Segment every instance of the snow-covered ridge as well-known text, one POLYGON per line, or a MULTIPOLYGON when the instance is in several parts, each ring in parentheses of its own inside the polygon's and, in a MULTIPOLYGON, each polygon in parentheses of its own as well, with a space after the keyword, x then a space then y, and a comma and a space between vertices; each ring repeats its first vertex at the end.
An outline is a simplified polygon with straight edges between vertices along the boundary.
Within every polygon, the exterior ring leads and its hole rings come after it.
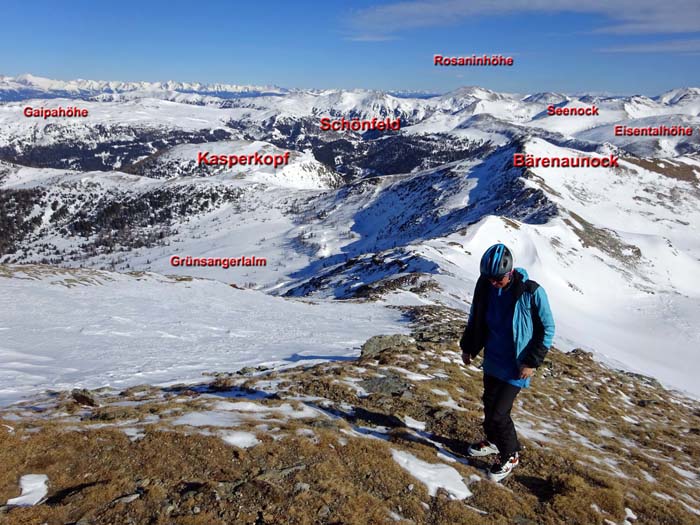
POLYGON ((174 81, 156 82, 142 82, 104 81, 78 79, 65 81, 40 77, 29 74, 25 74, 16 77, 0 76, 0 100, 18 100, 35 97, 75 96, 80 98, 98 95, 102 93, 117 93, 140 92, 144 93, 163 92, 196 93, 204 95, 214 95, 221 98, 231 98, 236 96, 267 95, 275 95, 285 94, 287 90, 274 86, 262 86, 227 84, 223 83, 207 84, 196 82, 178 82, 174 81))
MULTIPOLYGON (((591 144, 609 142, 636 155, 656 157, 674 157, 700 151, 698 130, 693 137, 654 137, 630 141, 630 137, 613 135, 614 126, 650 122, 673 126, 683 124, 700 130, 700 87, 677 88, 654 97, 543 92, 533 94, 500 92, 477 86, 465 86, 444 94, 388 92, 366 89, 287 89, 274 86, 257 86, 187 82, 134 82, 79 80, 55 80, 29 75, 16 77, 0 76, 0 148, 5 160, 24 164, 27 157, 45 159, 44 152, 30 151, 39 148, 60 146, 69 149, 74 142, 113 142, 121 136, 135 135, 137 142, 154 143, 161 139, 169 143, 202 142, 201 133, 217 133, 213 140, 246 137, 275 142, 280 146, 301 151, 341 138, 362 139, 361 135, 319 131, 319 119, 324 117, 354 119, 401 119, 401 133, 391 134, 407 141, 409 136, 441 135, 499 145, 516 136, 533 135, 550 140, 554 134, 562 141, 581 140, 591 144), (90 111, 86 119, 48 119, 28 118, 23 114, 24 106, 41 107, 77 105, 90 111), (565 108, 596 108, 595 115, 573 116, 550 115, 549 106, 565 108)), ((108 156, 101 166, 94 162, 88 166, 75 156, 59 166, 71 168, 119 168, 135 160, 129 152, 116 156, 113 149, 98 143, 96 154, 108 156)), ((137 153, 136 160, 156 151, 149 145, 146 151, 137 153)))
MULTIPOLYGON (((674 89, 650 98, 635 95, 625 96, 607 96, 592 94, 570 94, 547 92, 524 94, 499 92, 477 86, 466 86, 443 94, 421 91, 385 91, 364 89, 290 89, 272 85, 263 86, 220 83, 207 84, 198 82, 164 81, 153 82, 143 81, 112 81, 79 79, 69 80, 58 80, 26 74, 15 77, 0 75, 0 100, 25 100, 31 98, 88 98, 102 95, 131 94, 139 98, 154 97, 158 98, 173 97, 177 95, 197 95, 222 99, 235 98, 277 96, 296 98, 326 99, 338 102, 365 102, 372 100, 401 105, 403 100, 419 107, 438 107, 457 102, 470 104, 476 101, 492 101, 515 102, 526 105, 560 104, 573 101, 604 104, 627 102, 643 99, 660 106, 682 106, 700 100, 700 87, 689 87, 674 89)), ((194 99, 199 103, 203 99, 194 99)))

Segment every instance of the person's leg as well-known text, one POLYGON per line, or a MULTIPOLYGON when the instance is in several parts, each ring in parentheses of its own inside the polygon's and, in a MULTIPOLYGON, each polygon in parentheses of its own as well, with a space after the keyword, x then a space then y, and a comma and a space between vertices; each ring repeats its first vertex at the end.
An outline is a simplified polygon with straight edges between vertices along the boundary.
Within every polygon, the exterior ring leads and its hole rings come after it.
POLYGON ((490 407, 491 411, 490 426, 490 430, 494 435, 493 443, 498 447, 500 455, 504 460, 508 457, 521 449, 513 422, 511 418, 511 411, 514 400, 520 391, 520 387, 518 387, 506 382, 500 381, 499 388, 496 390, 497 394, 490 407))
POLYGON ((482 398, 484 409, 484 416, 483 427, 487 440, 496 445, 497 431, 494 427, 493 422, 494 409, 500 396, 499 395, 500 386, 501 381, 494 377, 484 373, 483 378, 484 390, 482 398))

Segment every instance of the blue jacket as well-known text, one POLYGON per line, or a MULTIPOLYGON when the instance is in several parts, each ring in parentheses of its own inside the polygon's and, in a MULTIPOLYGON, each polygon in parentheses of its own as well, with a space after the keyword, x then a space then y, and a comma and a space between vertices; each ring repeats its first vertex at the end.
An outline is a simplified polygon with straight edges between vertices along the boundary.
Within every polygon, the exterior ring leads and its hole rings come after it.
MULTIPOLYGON (((516 363, 518 367, 522 364, 532 368, 539 367, 552 344, 555 328, 554 321, 545 291, 537 282, 528 279, 527 271, 517 267, 513 273, 512 284, 515 297, 515 305, 512 323, 516 363)), ((467 325, 460 341, 462 352, 470 354, 473 359, 486 344, 488 329, 486 318, 490 285, 487 279, 480 277, 476 285, 467 325)), ((505 380, 509 372, 502 370, 483 370, 487 373, 505 380)), ((529 386, 529 378, 523 384, 524 388, 529 386)))

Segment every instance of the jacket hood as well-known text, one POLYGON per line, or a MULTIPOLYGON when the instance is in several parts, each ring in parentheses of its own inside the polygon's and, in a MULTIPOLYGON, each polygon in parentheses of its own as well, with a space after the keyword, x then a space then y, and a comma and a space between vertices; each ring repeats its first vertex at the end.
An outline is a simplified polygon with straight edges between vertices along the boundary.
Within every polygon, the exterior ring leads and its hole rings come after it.
POLYGON ((514 268, 514 270, 522 275, 522 282, 526 282, 529 278, 527 271, 523 268, 517 267, 518 268, 514 268))

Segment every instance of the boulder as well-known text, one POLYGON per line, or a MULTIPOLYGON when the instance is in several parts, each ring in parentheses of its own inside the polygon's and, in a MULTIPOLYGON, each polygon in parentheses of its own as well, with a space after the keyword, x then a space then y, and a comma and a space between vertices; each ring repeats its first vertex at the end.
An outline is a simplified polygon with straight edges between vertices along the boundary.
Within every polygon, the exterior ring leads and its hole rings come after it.
POLYGON ((393 335, 385 335, 373 336, 364 343, 361 348, 361 359, 375 359, 383 352, 393 348, 410 346, 415 344, 415 340, 411 337, 404 335, 397 334, 393 335))
POLYGON ((98 408, 99 404, 92 393, 85 389, 74 389, 71 393, 73 399, 79 404, 98 408))

